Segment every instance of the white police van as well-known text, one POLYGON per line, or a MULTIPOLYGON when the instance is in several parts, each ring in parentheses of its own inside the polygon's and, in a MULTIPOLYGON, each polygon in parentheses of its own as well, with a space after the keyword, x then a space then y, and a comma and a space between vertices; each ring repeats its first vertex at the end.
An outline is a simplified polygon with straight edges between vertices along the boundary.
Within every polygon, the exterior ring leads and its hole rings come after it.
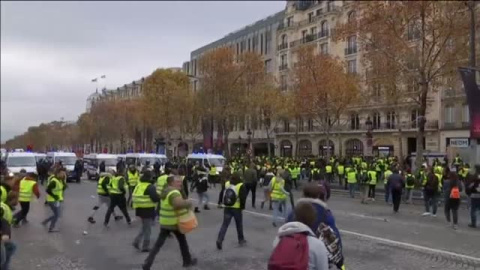
POLYGON ((37 163, 36 158, 34 153, 29 152, 25 152, 10 152, 6 154, 6 159, 5 159, 7 170, 7 175, 11 177, 19 173, 22 169, 26 171, 26 173, 33 173, 37 174, 37 163))
POLYGON ((105 171, 107 172, 110 170, 116 170, 116 166, 118 161, 117 155, 111 154, 97 154, 88 154, 83 157, 84 163, 84 167, 86 171, 87 176, 89 180, 98 180, 100 173, 100 164, 104 161, 105 167, 105 171))
POLYGON ((47 152, 46 158, 48 162, 49 162, 53 165, 57 164, 57 163, 61 162, 63 167, 66 169, 67 178, 66 180, 68 181, 72 179, 76 179, 76 176, 74 170, 75 164, 78 159, 75 153, 71 152, 67 152, 59 151, 57 152, 47 152))
POLYGON ((190 164, 195 165, 197 162, 205 167, 209 167, 214 166, 216 167, 217 174, 219 174, 223 169, 225 165, 226 159, 222 155, 210 154, 189 154, 187 157, 187 164, 190 164))
POLYGON ((158 161, 161 165, 161 169, 163 169, 168 160, 167 156, 162 154, 146 153, 129 153, 127 154, 126 155, 126 162, 127 166, 134 165, 138 168, 137 169, 141 171, 146 164, 149 163, 150 168, 153 168, 153 165, 158 161))

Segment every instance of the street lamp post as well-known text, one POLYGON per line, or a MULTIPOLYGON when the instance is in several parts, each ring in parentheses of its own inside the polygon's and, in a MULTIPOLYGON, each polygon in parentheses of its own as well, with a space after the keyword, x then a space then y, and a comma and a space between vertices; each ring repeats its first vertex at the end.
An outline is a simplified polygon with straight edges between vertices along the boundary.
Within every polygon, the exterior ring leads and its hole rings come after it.
POLYGON ((250 128, 247 130, 248 146, 248 153, 249 159, 251 158, 252 154, 252 144, 251 146, 252 132, 250 128))
POLYGON ((365 123, 367 128, 367 134, 366 132, 367 141, 367 145, 368 151, 367 155, 372 156, 373 156, 373 132, 372 134, 373 128, 373 124, 369 116, 367 119, 365 123))

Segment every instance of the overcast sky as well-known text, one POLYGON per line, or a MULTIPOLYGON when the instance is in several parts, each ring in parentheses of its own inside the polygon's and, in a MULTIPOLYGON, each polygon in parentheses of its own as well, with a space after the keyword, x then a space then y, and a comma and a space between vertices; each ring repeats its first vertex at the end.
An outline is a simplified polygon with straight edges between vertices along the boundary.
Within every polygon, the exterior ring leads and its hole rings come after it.
POLYGON ((96 85, 90 80, 105 74, 107 79, 100 81, 100 87, 115 88, 147 75, 158 67, 180 67, 184 61, 189 60, 190 52, 222 37, 229 33, 283 9, 286 1, 246 2, 216 1, 212 2, 50 2, 7 2, 1 1, 1 138, 2 142, 26 131, 29 126, 61 119, 75 121, 80 114, 84 112, 88 95, 94 92, 96 85))

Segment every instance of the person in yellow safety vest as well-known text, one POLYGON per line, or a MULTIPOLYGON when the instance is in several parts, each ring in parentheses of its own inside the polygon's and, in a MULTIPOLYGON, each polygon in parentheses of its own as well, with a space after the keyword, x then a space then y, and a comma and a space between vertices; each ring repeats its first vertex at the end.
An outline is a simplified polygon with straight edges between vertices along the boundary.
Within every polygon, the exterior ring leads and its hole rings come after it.
POLYGON ((313 180, 319 180, 320 176, 320 169, 316 166, 312 168, 309 180, 310 183, 313 180))
POLYGON ((29 173, 20 181, 19 186, 19 197, 18 201, 20 202, 21 210, 17 212, 14 216, 14 227, 19 227, 21 220, 24 223, 28 223, 27 218, 30 208, 30 203, 34 194, 39 200, 40 195, 37 183, 35 179, 35 174, 29 173))
POLYGON ((413 193, 413 188, 414 190, 416 180, 415 179, 414 175, 412 174, 410 169, 407 169, 405 177, 405 187, 406 189, 404 201, 408 204, 411 204, 413 201, 412 197, 413 193))
POLYGON ((12 190, 11 187, 11 186, 4 182, 1 182, 0 185, 0 202, 6 203, 9 192, 12 190))
POLYGON ((464 164, 460 170, 459 174, 459 178, 461 181, 465 181, 469 173, 469 164, 465 164, 465 166, 464 164))
POLYGON ((54 228, 60 216, 60 210, 61 204, 64 199, 64 191, 67 187, 65 182, 66 176, 65 169, 59 169, 53 177, 49 178, 46 192, 47 194, 47 200, 48 204, 52 211, 53 215, 49 217, 42 222, 42 225, 46 226, 48 222, 50 224, 48 232, 58 232, 58 229, 54 228))
POLYGON ((368 168, 368 166, 367 162, 363 161, 361 163, 361 168, 365 170, 369 169, 368 168))
POLYGON ((140 250, 140 243, 142 240, 142 245, 141 252, 149 252, 151 231, 151 228, 154 223, 154 220, 156 216, 155 209, 157 204, 160 200, 160 196, 157 194, 156 189, 153 183, 153 173, 150 171, 146 171, 142 176, 139 182, 132 193, 133 195, 133 207, 135 210, 135 215, 141 219, 142 223, 141 229, 135 238, 132 244, 136 249, 140 250))
POLYGON ((210 165, 208 178, 208 182, 215 187, 216 187, 216 183, 218 182, 218 175, 216 166, 212 165, 210 165))
POLYGON ((174 234, 179 244, 183 261, 183 267, 189 267, 197 264, 197 259, 191 256, 185 234, 183 234, 179 231, 178 226, 179 218, 183 216, 189 215, 192 204, 190 201, 183 199, 180 191, 183 183, 182 177, 178 175, 170 175, 167 179, 167 186, 162 191, 160 197, 161 201, 160 216, 159 220, 160 226, 160 231, 155 243, 149 254, 142 265, 142 270, 150 270, 156 256, 165 242, 165 241, 170 234, 174 234))
POLYGON ((235 220, 236 227, 237 231, 237 238, 240 245, 244 245, 246 242, 243 232, 243 216, 242 212, 245 208, 246 201, 247 197, 247 191, 245 186, 242 182, 241 178, 237 175, 232 175, 232 180, 225 183, 224 202, 225 203, 223 223, 222 223, 216 242, 216 246, 218 250, 222 250, 222 244, 224 240, 228 228, 232 218, 235 220))
POLYGON ((458 153, 457 153, 454 159, 452 164, 456 169, 457 175, 459 172, 460 166, 462 165, 463 161, 460 157, 458 153))
POLYGON ((273 220, 272 224, 275 228, 277 225, 277 220, 280 213, 280 208, 284 209, 283 210, 281 215, 286 221, 288 211, 287 210, 287 197, 290 193, 285 190, 285 179, 281 176, 285 173, 283 169, 277 169, 277 173, 275 177, 271 180, 270 184, 271 196, 272 204, 274 213, 273 214, 273 220))
POLYGON ((108 227, 109 220, 112 213, 115 207, 118 207, 121 211, 126 219, 127 224, 131 225, 131 220, 129 214, 127 210, 127 204, 125 196, 128 192, 128 186, 124 177, 124 171, 119 170, 114 177, 111 178, 109 183, 108 190, 110 197, 110 204, 105 216, 104 225, 106 227, 108 227))
POLYGON ((326 177, 328 182, 331 183, 333 182, 333 168, 332 163, 328 163, 325 167, 326 177))
MULTIPOLYGON (((108 187, 110 183, 110 181, 113 177, 114 171, 110 170, 106 173, 100 173, 99 179, 97 183, 97 193, 98 201, 94 207, 93 206, 93 211, 91 215, 88 217, 87 221, 93 224, 97 223, 96 222, 94 218, 94 216, 99 208, 104 205, 105 205, 108 210, 108 208, 110 204, 110 197, 108 191, 108 187)), ((113 213, 115 221, 116 220, 120 220, 124 217, 117 215, 114 210, 113 213)))
POLYGON ((1 269, 9 269, 11 259, 15 252, 16 248, 16 244, 12 240, 11 229, 13 222, 12 206, 16 204, 16 197, 18 197, 11 192, 7 197, 6 202, 0 202, 0 229, 1 227, 0 233, 2 248, 2 253, 1 257, 2 263, 0 266, 1 269))
POLYGON ((345 166, 341 163, 339 163, 337 167, 337 173, 339 180, 339 184, 341 188, 344 184, 343 183, 345 180, 345 166))
POLYGON ((293 183, 295 187, 295 189, 298 189, 298 185, 297 182, 300 172, 299 168, 297 169, 293 163, 288 169, 291 175, 291 178, 293 183))
POLYGON ((130 207, 131 206, 132 194, 135 187, 138 183, 140 179, 140 174, 136 167, 132 164, 131 164, 127 172, 127 181, 129 188, 128 187, 129 193, 127 203, 130 207))
POLYGON ((368 171, 367 173, 369 181, 369 184, 368 199, 369 197, 371 201, 375 201, 375 195, 376 187, 378 179, 378 172, 375 170, 373 169, 375 168, 373 164, 368 171))
POLYGON ((386 172, 385 170, 383 180, 384 184, 385 200, 386 203, 390 203, 388 202, 391 201, 391 192, 388 188, 387 184, 389 176, 393 174, 392 170, 388 167, 387 166, 386 172))
POLYGON ((347 181, 349 189, 349 193, 351 198, 354 198, 355 192, 357 187, 358 177, 356 170, 352 167, 351 169, 347 171, 347 181))
POLYGON ((435 175, 433 168, 432 168, 426 177, 422 182, 422 185, 424 189, 425 212, 421 216, 429 216, 431 215, 435 217, 436 215, 438 205, 437 204, 438 195, 441 190, 441 183, 440 179, 436 173, 435 175), (430 213, 430 205, 432 208, 432 213, 430 213))

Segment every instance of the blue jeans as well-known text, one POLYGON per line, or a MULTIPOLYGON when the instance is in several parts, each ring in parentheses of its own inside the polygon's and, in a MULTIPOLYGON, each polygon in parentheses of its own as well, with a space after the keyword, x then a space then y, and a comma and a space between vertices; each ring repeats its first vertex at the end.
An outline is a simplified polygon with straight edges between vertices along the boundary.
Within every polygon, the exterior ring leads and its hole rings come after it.
POLYGON ((477 225, 477 215, 479 211, 480 213, 480 198, 471 198, 470 214, 471 216, 471 224, 475 226, 477 225))
POLYGON ((427 192, 424 192, 425 210, 425 212, 430 212, 430 204, 432 207, 432 214, 435 215, 436 215, 438 205, 437 200, 437 194, 431 194, 427 192))
POLYGON ((384 186, 385 198, 385 202, 387 203, 392 202, 391 189, 388 188, 386 184, 384 186))
POLYGON ((209 201, 209 196, 207 192, 197 192, 198 198, 198 206, 199 206, 203 205, 201 204, 208 205, 209 201))
POLYGON ((4 264, 2 264, 0 268, 3 270, 8 270, 11 258, 14 254, 16 250, 16 246, 13 242, 9 241, 7 242, 3 242, 2 244, 4 245, 5 251, 5 260, 4 264))
POLYGON ((50 228, 50 230, 54 229, 60 215, 60 203, 58 202, 48 202, 48 204, 50 208, 52 211, 53 215, 48 218, 41 223, 45 225, 50 222, 49 230, 50 228))
POLYGON ((272 201, 273 211, 273 222, 275 225, 279 216, 284 218, 284 220, 286 220, 288 211, 287 212, 287 208, 286 199, 284 200, 278 200, 272 201), (282 212, 280 212, 280 207, 282 207, 282 212))
POLYGON ((351 198, 354 198, 356 189, 357 189, 357 183, 348 183, 349 189, 349 193, 351 198))
POLYGON ((226 207, 224 210, 224 217, 222 225, 218 235, 217 242, 223 242, 225 236, 228 228, 232 219, 232 217, 235 221, 237 231, 237 235, 238 241, 246 240, 244 239, 243 228, 243 223, 242 218, 243 220, 242 210, 240 209, 226 207))

